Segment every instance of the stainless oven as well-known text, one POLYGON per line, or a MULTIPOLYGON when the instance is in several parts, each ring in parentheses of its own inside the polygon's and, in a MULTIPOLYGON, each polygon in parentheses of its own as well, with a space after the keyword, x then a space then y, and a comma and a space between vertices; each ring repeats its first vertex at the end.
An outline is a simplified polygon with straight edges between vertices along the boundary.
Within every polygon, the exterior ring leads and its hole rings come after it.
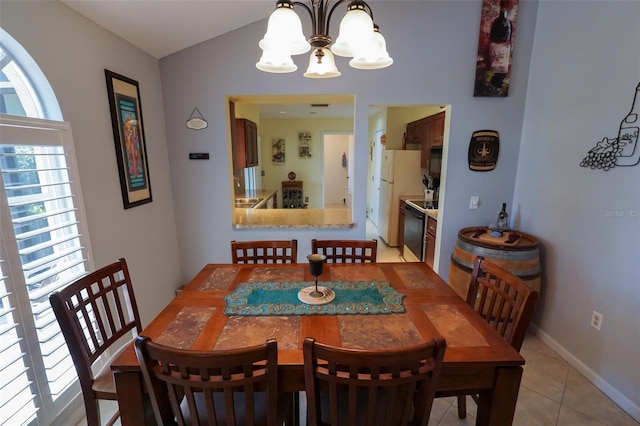
POLYGON ((405 211, 404 234, 404 241, 405 249, 409 249, 418 260, 422 261, 423 255, 425 228, 425 213, 417 208, 409 202, 407 201, 405 211))

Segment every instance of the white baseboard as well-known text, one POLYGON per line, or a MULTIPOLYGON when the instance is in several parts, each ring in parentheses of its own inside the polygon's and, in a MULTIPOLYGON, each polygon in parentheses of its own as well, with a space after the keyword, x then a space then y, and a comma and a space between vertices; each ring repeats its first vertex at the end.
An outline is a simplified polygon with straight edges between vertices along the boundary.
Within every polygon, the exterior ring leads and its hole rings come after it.
POLYGON ((623 410, 637 421, 640 422, 640 406, 636 404, 628 398, 572 354, 547 334, 536 326, 532 322, 529 329, 543 342, 552 349, 568 363, 579 372, 608 397, 618 405, 623 410))

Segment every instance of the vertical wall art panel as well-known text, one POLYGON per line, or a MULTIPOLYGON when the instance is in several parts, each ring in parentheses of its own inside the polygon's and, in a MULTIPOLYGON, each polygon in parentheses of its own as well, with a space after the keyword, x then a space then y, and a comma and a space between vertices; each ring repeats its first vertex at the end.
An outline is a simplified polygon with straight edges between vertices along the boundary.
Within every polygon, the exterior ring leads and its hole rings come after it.
POLYGON ((508 96, 513 48, 513 41, 515 36, 518 0, 483 0, 476 69, 474 96, 481 97, 504 97, 508 96))
POLYGON ((139 87, 136 81, 110 71, 105 70, 114 139, 124 208, 126 209, 151 202, 152 198, 142 114, 139 87))
POLYGON ((273 138, 272 141, 272 164, 285 164, 285 139, 281 138, 273 138))

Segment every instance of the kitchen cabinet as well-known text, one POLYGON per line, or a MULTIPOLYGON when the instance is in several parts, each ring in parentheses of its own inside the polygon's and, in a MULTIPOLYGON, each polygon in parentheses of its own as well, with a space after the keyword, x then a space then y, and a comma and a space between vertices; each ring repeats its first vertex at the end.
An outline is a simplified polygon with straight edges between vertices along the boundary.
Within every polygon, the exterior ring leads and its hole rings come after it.
POLYGON ((283 208, 304 208, 303 197, 303 181, 283 181, 282 184, 283 204, 283 208))
POLYGON ((422 119, 407 124, 406 135, 406 144, 414 144, 421 145, 423 138, 423 131, 425 124, 422 119))
POLYGON ((430 152, 434 137, 433 130, 433 117, 429 116, 424 119, 424 124, 422 140, 421 151, 421 168, 428 168, 430 159, 430 152))
POLYGON ((432 125, 433 137, 432 135, 431 147, 443 147, 444 136, 445 116, 445 112, 441 112, 433 116, 432 125))
POLYGON ((437 220, 431 216, 427 216, 427 220, 425 228, 424 259, 425 262, 429 267, 433 268, 434 264, 434 259, 436 242, 436 238, 437 220))
POLYGON ((406 204, 404 200, 400 200, 400 205, 398 225, 398 246, 401 256, 404 256, 404 234, 405 216, 406 204))
POLYGON ((443 147, 444 135, 445 112, 441 112, 434 115, 430 116, 411 122, 407 124, 406 139, 406 143, 417 144, 421 145, 421 168, 428 168, 429 166, 431 147, 443 147))
POLYGON ((237 118, 236 121, 236 142, 234 148, 234 163, 235 169, 240 169, 258 166, 259 162, 258 155, 258 147, 257 124, 247 119, 237 118))

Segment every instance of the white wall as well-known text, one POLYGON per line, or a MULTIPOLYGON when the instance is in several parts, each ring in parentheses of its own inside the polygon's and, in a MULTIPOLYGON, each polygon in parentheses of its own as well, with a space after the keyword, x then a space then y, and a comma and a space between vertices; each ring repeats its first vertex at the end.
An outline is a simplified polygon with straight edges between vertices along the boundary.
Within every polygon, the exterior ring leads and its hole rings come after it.
POLYGON ((554 347, 577 362, 581 372, 609 393, 616 402, 640 420, 640 246, 640 166, 615 168, 607 172, 580 167, 580 162, 589 150, 605 137, 616 138, 621 121, 630 110, 636 86, 640 83, 640 1, 598 2, 547 1, 540 3, 528 90, 515 194, 512 212, 518 228, 525 229, 538 236, 544 246, 544 277, 540 307, 534 320, 554 347), (589 326, 593 310, 605 315, 600 332, 589 326))
POLYGON ((278 198, 279 206, 282 207, 281 181, 288 181, 288 172, 293 171, 296 175, 296 180, 303 181, 303 197, 309 197, 308 208, 322 208, 323 162, 322 157, 324 132, 353 132, 353 119, 262 119, 258 125, 258 134, 262 137, 260 167, 265 173, 262 182, 262 189, 273 189, 279 191, 278 198), (274 138, 285 138, 285 164, 274 164, 271 159, 272 151, 272 142, 274 138), (303 131, 311 134, 312 138, 310 142, 312 158, 300 158, 298 152, 298 134, 303 131))
MULTIPOLYGON (((637 2, 545 2, 540 18, 544 29, 537 31, 539 44, 529 83, 530 61, 539 4, 535 1, 520 1, 510 89, 508 98, 476 98, 472 96, 481 1, 375 2, 376 19, 383 30, 395 64, 388 69, 366 72, 351 69, 339 58, 337 60, 342 76, 332 80, 304 80, 302 70, 286 75, 265 74, 254 68, 260 54, 257 42, 265 34, 266 19, 160 60, 184 279, 193 275, 208 261, 229 261, 228 240, 242 239, 242 230, 231 229, 231 209, 224 200, 230 199, 229 188, 210 185, 228 176, 228 143, 225 97, 230 94, 347 93, 356 95, 354 205, 356 228, 349 230, 251 230, 253 238, 298 238, 302 255, 313 237, 361 238, 365 236, 366 176, 368 152, 369 105, 450 105, 450 133, 445 155, 449 159, 443 184, 447 193, 440 213, 441 230, 440 275, 448 277, 449 257, 461 228, 492 222, 503 201, 506 202, 518 228, 539 236, 548 248, 543 261, 549 288, 545 290, 536 323, 541 324, 544 333, 548 327, 562 348, 566 339, 567 349, 577 362, 586 362, 631 403, 625 406, 632 412, 640 405, 637 374, 630 366, 639 360, 637 315, 625 321, 616 321, 633 305, 637 308, 638 262, 628 262, 638 244, 622 237, 619 240, 619 247, 612 252, 623 256, 619 264, 607 251, 618 245, 607 240, 605 232, 588 225, 593 221, 577 217, 583 213, 564 202, 580 192, 590 195, 589 203, 614 197, 617 186, 601 188, 597 195, 590 189, 605 185, 603 180, 578 167, 581 156, 594 142, 591 137, 579 139, 587 143, 569 155, 567 142, 581 132, 587 122, 592 126, 598 122, 593 117, 575 114, 587 105, 591 108, 600 107, 599 116, 611 113, 602 105, 602 89, 623 80, 619 78, 609 78, 609 69, 615 68, 614 74, 637 75, 637 2), (594 346, 582 333, 592 333, 587 329, 592 303, 567 310, 566 303, 577 292, 584 292, 582 298, 624 299, 624 309, 602 306, 606 325, 598 337, 623 349, 615 358, 620 363, 599 361, 592 359, 610 353, 594 346), (468 145, 473 130, 497 129, 501 138, 500 156, 495 170, 489 173, 470 172, 466 160, 468 145), (196 105, 212 122, 204 133, 190 134, 184 128, 183 119, 196 105), (187 163, 187 150, 212 151, 212 161, 195 165, 187 163), (597 235, 600 251, 582 244, 587 235, 597 235), (569 8, 556 16, 560 21, 550 32, 553 7, 569 8), (480 196, 480 209, 469 210, 469 196, 480 196), (549 171, 549 166, 555 162, 567 162, 562 172, 549 171), (616 36, 602 37, 607 30, 618 36, 622 31, 628 31, 622 45, 616 36), (527 126, 523 135, 524 105, 528 94, 527 126), (518 162, 521 138, 528 150, 518 162), (616 285, 604 278, 606 270, 616 277, 616 285), (572 95, 562 98, 554 95, 560 88, 572 95), (586 175, 581 185, 570 175, 586 175), (568 19, 574 32, 564 28, 562 21, 568 19), (591 273, 603 277, 589 285, 591 273), (602 51, 607 51, 612 57, 602 61, 602 51), (635 283, 633 290, 619 281, 635 283), (585 64, 598 63, 588 72, 585 64), (595 264, 597 258, 605 265, 599 268, 595 264), (591 31, 586 43, 580 38, 591 31), (579 10, 587 5, 587 16, 579 10), (560 243, 562 253, 553 248, 560 243), (557 123, 552 130, 546 124, 557 123)), ((617 98, 624 98, 624 108, 628 108, 628 92, 632 86, 617 87, 617 98)), ((306 58, 295 58, 301 68, 305 67, 306 58)), ((624 182, 627 197, 634 189, 624 182)))
MULTIPOLYGON (((304 79, 302 70, 287 75, 263 73, 254 67, 261 54, 257 44, 266 30, 266 19, 162 59, 161 64, 167 133, 174 189, 178 232, 184 280, 192 277, 206 262, 230 261, 228 240, 246 238, 247 231, 257 238, 298 238, 301 256, 309 250, 311 238, 365 238, 365 228, 369 111, 369 105, 452 105, 449 157, 448 193, 443 208, 442 224, 443 228, 442 251, 451 254, 459 228, 488 223, 504 201, 510 205, 514 186, 531 46, 537 5, 534 1, 521 3, 510 97, 503 99, 473 98, 473 90, 481 1, 376 2, 375 13, 395 62, 390 68, 374 71, 363 71, 350 68, 346 60, 336 59, 342 76, 334 79, 320 80, 304 79), (316 94, 320 93, 343 93, 356 95, 354 195, 355 228, 347 230, 234 230, 231 226, 230 185, 219 185, 229 177, 228 119, 225 96, 255 94, 316 94), (470 172, 466 163, 467 148, 472 131, 485 128, 498 129, 502 135, 501 157, 495 172, 482 174, 470 172), (196 133, 185 128, 184 120, 196 106, 209 121, 209 128, 196 133), (186 158, 189 151, 212 153, 210 161, 196 163, 186 158), (470 195, 480 195, 480 209, 471 211, 468 207, 470 195)), ((442 255, 439 268, 441 275, 447 276, 449 257, 442 255)), ((307 64, 307 57, 295 57, 301 69, 307 64)))
POLYGON ((49 81, 57 97, 65 121, 70 122, 72 129, 95 263, 96 267, 112 262, 121 257, 127 258, 144 326, 172 299, 174 289, 181 283, 175 223, 164 122, 164 114, 158 61, 93 23, 57 1, 29 2, 3 1, 0 25, 28 51, 49 81), (104 73, 105 68, 139 81, 153 202, 127 210, 123 209, 104 73))

